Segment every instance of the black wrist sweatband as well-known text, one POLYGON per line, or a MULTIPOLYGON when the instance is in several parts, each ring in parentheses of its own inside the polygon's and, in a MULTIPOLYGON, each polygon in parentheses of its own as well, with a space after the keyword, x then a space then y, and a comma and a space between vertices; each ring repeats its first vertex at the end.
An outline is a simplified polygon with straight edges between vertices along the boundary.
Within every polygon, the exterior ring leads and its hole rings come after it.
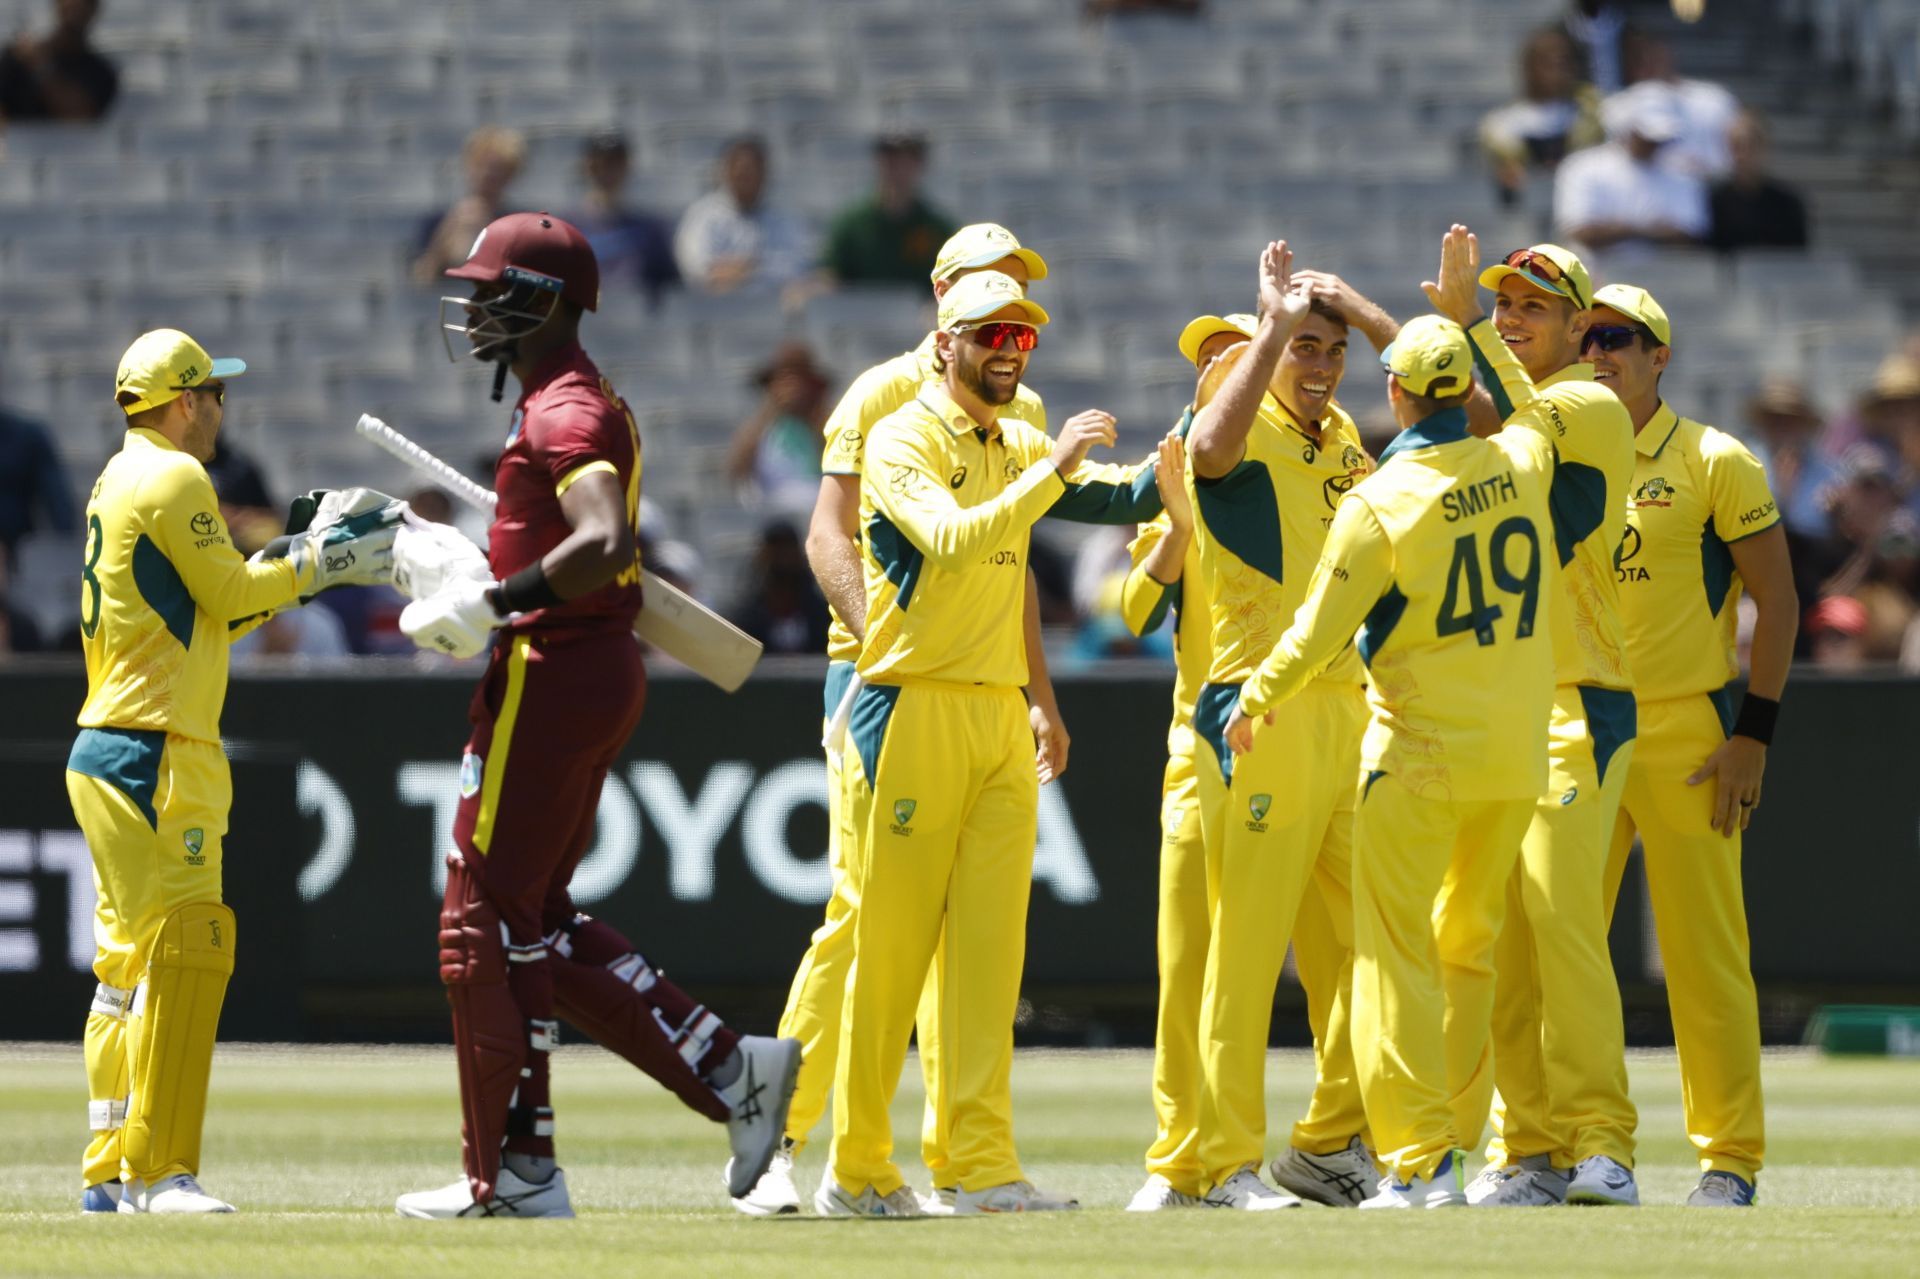
POLYGON ((1779 701, 1747 692, 1744 697, 1731 735, 1744 736, 1765 745, 1771 744, 1780 706, 1779 701))
POLYGON ((549 581, 540 562, 536 562, 510 576, 490 593, 490 598, 497 612, 504 616, 513 612, 529 612, 557 605, 563 602, 549 581))

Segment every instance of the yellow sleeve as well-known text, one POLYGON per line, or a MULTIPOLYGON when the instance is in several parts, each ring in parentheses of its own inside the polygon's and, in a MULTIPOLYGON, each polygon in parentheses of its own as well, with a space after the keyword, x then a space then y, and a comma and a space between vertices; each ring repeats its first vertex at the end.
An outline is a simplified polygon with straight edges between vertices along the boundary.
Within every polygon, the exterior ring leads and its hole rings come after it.
POLYGON ((1295 619, 1263 663, 1243 687, 1239 703, 1245 715, 1258 716, 1295 695, 1342 653, 1370 612, 1392 584, 1392 551, 1385 534, 1367 502, 1348 496, 1339 503, 1321 556, 1295 619))
POLYGON ((1780 515, 1761 463, 1742 443, 1721 431, 1707 430, 1702 436, 1702 455, 1706 470, 1715 534, 1728 544, 1762 532, 1779 522, 1780 515))
POLYGON ((893 360, 864 371, 844 392, 823 427, 825 441, 821 466, 822 474, 857 475, 862 473, 868 430, 882 418, 896 411, 912 398, 916 389, 913 379, 894 376, 891 371, 893 360))
POLYGON ((1122 618, 1131 633, 1143 636, 1157 629, 1162 623, 1169 609, 1178 604, 1181 591, 1181 582, 1163 583, 1146 573, 1145 562, 1170 530, 1169 518, 1163 513, 1150 522, 1140 525, 1137 536, 1129 545, 1131 568, 1123 583, 1121 603, 1122 618))
POLYGON ((862 484, 875 506, 936 566, 952 572, 970 567, 983 553, 1002 547, 1012 535, 1031 526, 1064 491, 1057 469, 1045 458, 1028 466, 999 496, 978 506, 962 508, 948 489, 944 474, 928 452, 922 432, 911 423, 888 420, 876 425, 868 440, 870 466, 862 484))
POLYGON ((203 469, 184 459, 154 468, 141 481, 135 503, 151 538, 178 574, 200 610, 223 622, 264 614, 294 602, 301 586, 291 561, 284 559, 249 562, 234 548, 210 481, 203 469))

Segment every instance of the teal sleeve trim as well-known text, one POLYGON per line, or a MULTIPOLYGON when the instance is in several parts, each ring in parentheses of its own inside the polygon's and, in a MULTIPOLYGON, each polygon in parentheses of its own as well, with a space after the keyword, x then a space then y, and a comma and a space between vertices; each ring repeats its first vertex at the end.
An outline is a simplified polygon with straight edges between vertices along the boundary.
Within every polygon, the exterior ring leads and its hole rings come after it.
POLYGON ((191 648, 197 606, 182 578, 165 554, 147 535, 141 533, 135 544, 132 556, 132 571, 135 585, 144 601, 161 619, 183 648, 191 648))
POLYGON ((1559 563, 1563 568, 1570 562, 1577 547, 1602 526, 1606 511, 1606 479, 1604 473, 1595 467, 1562 459, 1558 461, 1550 483, 1549 502, 1559 563))
POLYGON ((1586 716, 1596 766, 1597 780, 1604 785, 1609 763, 1620 748, 1637 737, 1637 703, 1633 692, 1581 685, 1578 689, 1586 716))
POLYGON ((1127 484, 1096 482, 1080 484, 1066 483, 1065 492, 1044 512, 1047 517, 1092 524, 1135 524, 1149 522, 1160 514, 1162 507, 1155 478, 1156 465, 1148 465, 1127 484))
POLYGON ((1195 490, 1199 515, 1219 544, 1249 566, 1279 584, 1283 578, 1282 529, 1275 486, 1265 463, 1245 459, 1226 475, 1217 479, 1196 481, 1195 490))
POLYGON ((1730 593, 1735 566, 1728 544, 1719 537, 1710 522, 1703 526, 1701 540, 1702 582, 1709 613, 1717 617, 1722 610, 1730 593))
POLYGON ((882 513, 875 512, 868 523, 866 543, 887 580, 896 587, 898 604, 902 611, 907 610, 924 566, 925 554, 914 545, 901 529, 882 513))
POLYGON ((1181 595, 1182 582, 1176 582, 1170 585, 1157 583, 1160 587, 1160 595, 1158 601, 1145 618, 1143 625, 1137 634, 1143 637, 1158 630, 1164 622, 1170 610, 1177 612, 1181 595))
POLYGON ((132 801, 153 829, 157 830, 156 792, 159 767, 167 735, 161 731, 112 728, 90 728, 79 731, 66 764, 69 771, 101 780, 118 789, 132 801))
POLYGON ((1481 350, 1478 342, 1470 342, 1474 362, 1482 384, 1487 390, 1502 421, 1510 418, 1515 408, 1497 372, 1481 350))
POLYGON ((856 697, 851 712, 848 729, 864 770, 864 781, 871 791, 877 781, 877 766, 887 727, 901 691, 898 685, 865 685, 856 697))

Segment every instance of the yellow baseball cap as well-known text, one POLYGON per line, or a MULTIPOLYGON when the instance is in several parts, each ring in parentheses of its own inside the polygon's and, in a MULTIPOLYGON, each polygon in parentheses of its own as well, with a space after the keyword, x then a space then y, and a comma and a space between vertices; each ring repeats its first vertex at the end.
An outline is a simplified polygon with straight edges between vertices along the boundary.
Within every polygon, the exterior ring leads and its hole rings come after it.
POLYGON ((1020 307, 1025 322, 1038 326, 1050 323, 1050 315, 1039 304, 1028 299, 1022 286, 1011 277, 999 272, 981 271, 956 281, 940 301, 937 318, 939 329, 949 331, 957 325, 991 315, 1009 306, 1020 307))
POLYGON ((1473 357, 1466 333, 1456 322, 1430 314, 1417 317, 1403 326, 1394 340, 1379 356, 1381 366, 1399 382, 1403 389, 1416 395, 1444 399, 1463 394, 1472 387, 1473 357))
POLYGON ((1026 265, 1031 282, 1047 278, 1048 270, 1046 262, 1036 251, 1022 247, 1016 237, 1003 226, 991 223, 978 223, 961 228, 944 243, 937 256, 930 279, 937 283, 959 271, 990 266, 1010 256, 1017 258, 1026 265))
POLYGON ((160 329, 141 334, 123 354, 116 374, 115 399, 128 416, 169 403, 183 391, 213 379, 226 379, 245 372, 247 365, 237 358, 215 359, 186 333, 173 329, 160 329))
POLYGON ((1234 333, 1252 339, 1258 327, 1258 317, 1245 313, 1234 313, 1223 316, 1203 315, 1189 322, 1182 331, 1178 340, 1178 350, 1190 362, 1198 365, 1200 350, 1208 340, 1221 333, 1234 333))
POLYGON ((1483 269, 1478 281, 1482 287, 1496 290, 1503 278, 1517 276, 1543 291, 1567 298, 1578 308, 1584 309, 1592 305, 1593 289, 1590 274, 1575 252, 1558 245, 1543 242, 1509 254, 1505 261, 1483 269))
POLYGON ((1650 293, 1641 287, 1615 283, 1602 288, 1594 295, 1594 306, 1606 306, 1645 326, 1662 345, 1671 345, 1671 325, 1668 315, 1650 293))

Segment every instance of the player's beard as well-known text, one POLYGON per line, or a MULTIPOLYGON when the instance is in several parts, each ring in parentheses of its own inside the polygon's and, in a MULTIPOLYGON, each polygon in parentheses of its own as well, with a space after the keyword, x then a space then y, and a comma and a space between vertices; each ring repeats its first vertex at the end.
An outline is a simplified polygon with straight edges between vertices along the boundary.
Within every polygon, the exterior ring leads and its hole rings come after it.
POLYGON ((962 386, 975 395, 986 405, 997 407, 1012 402, 1021 383, 1018 371, 1010 382, 1003 387, 988 380, 985 374, 985 366, 996 353, 988 353, 985 357, 972 361, 961 360, 956 370, 962 386))

